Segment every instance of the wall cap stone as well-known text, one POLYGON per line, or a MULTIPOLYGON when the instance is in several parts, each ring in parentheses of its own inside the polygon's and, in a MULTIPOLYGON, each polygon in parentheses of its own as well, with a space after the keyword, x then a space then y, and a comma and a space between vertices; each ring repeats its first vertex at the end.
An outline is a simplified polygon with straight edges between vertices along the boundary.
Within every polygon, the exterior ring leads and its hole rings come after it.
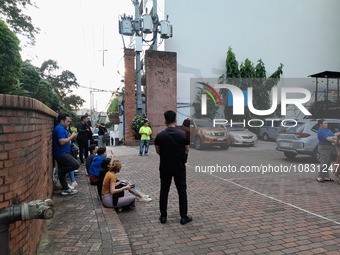
POLYGON ((4 94, 0 94, 0 108, 22 109, 29 110, 39 111, 51 116, 56 117, 58 116, 58 113, 57 113, 45 105, 41 102, 33 98, 23 96, 4 94))

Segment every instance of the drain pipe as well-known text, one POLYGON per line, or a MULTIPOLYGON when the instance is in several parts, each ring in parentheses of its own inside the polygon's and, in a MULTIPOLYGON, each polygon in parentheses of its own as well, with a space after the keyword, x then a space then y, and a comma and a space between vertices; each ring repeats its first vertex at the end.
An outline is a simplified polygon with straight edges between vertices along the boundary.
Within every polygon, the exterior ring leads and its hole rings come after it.
POLYGON ((28 203, 24 203, 21 205, 16 205, 5 208, 0 209, 0 246, 1 248, 0 255, 10 255, 9 248, 9 225, 17 221, 24 221, 34 219, 49 219, 53 218, 54 213, 53 206, 53 201, 50 199, 46 199, 45 201, 41 200, 35 200, 28 203))

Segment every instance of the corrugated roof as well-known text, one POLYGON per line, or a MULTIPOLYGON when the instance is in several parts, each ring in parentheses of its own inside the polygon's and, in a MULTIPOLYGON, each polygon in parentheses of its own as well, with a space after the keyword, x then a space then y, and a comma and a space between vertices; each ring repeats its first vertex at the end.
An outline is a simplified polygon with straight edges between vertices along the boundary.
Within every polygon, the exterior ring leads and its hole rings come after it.
POLYGON ((322 72, 310 75, 307 77, 322 78, 339 79, 340 79, 340 72, 330 71, 325 71, 323 72, 322 72))

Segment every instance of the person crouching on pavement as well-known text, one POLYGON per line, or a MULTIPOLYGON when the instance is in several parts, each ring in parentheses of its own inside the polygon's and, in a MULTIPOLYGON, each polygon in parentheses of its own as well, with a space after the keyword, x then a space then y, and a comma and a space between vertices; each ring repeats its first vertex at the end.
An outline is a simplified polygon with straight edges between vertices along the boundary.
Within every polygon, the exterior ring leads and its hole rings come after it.
POLYGON ((100 147, 97 151, 97 155, 93 158, 92 163, 89 170, 90 184, 93 185, 97 185, 98 181, 98 179, 102 162, 106 157, 106 148, 104 147, 100 147))
POLYGON ((135 209, 135 201, 136 197, 142 202, 148 202, 152 200, 148 195, 144 195, 135 188, 134 189, 134 185, 130 185, 126 180, 117 180, 116 174, 121 171, 122 163, 118 160, 113 159, 113 156, 108 168, 109 170, 105 175, 102 186, 102 202, 103 206, 111 208, 119 208, 128 207, 131 209, 135 209), (126 183, 128 185, 122 185, 126 183))

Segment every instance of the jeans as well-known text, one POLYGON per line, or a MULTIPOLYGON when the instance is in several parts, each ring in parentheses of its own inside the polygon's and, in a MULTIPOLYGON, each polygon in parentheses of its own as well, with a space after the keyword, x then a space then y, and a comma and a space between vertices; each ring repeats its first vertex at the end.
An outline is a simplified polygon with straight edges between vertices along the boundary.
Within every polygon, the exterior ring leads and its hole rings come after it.
POLYGON ((179 198, 179 202, 180 214, 181 217, 186 217, 188 208, 187 201, 187 196, 186 187, 187 189, 186 180, 186 172, 185 171, 178 173, 174 174, 164 173, 160 173, 161 186, 160 193, 160 199, 159 203, 160 211, 161 216, 167 217, 168 192, 169 194, 169 192, 172 180, 172 176, 174 179, 178 194, 179 198))
POLYGON ((79 169, 80 165, 78 161, 68 153, 64 153, 62 157, 58 158, 56 158, 56 160, 58 164, 58 175, 60 182, 61 185, 64 191, 68 189, 68 186, 66 178, 66 174, 74 170, 75 170, 79 169))
POLYGON ((147 154, 148 152, 150 141, 151 140, 141 140, 140 143, 140 150, 139 154, 142 155, 143 155, 143 149, 145 146, 145 150, 144 153, 147 154))
POLYGON ((104 145, 103 140, 104 136, 103 135, 99 135, 98 138, 98 148, 105 146, 104 145))
POLYGON ((70 171, 69 174, 71 182, 75 182, 75 175, 74 171, 70 171))

